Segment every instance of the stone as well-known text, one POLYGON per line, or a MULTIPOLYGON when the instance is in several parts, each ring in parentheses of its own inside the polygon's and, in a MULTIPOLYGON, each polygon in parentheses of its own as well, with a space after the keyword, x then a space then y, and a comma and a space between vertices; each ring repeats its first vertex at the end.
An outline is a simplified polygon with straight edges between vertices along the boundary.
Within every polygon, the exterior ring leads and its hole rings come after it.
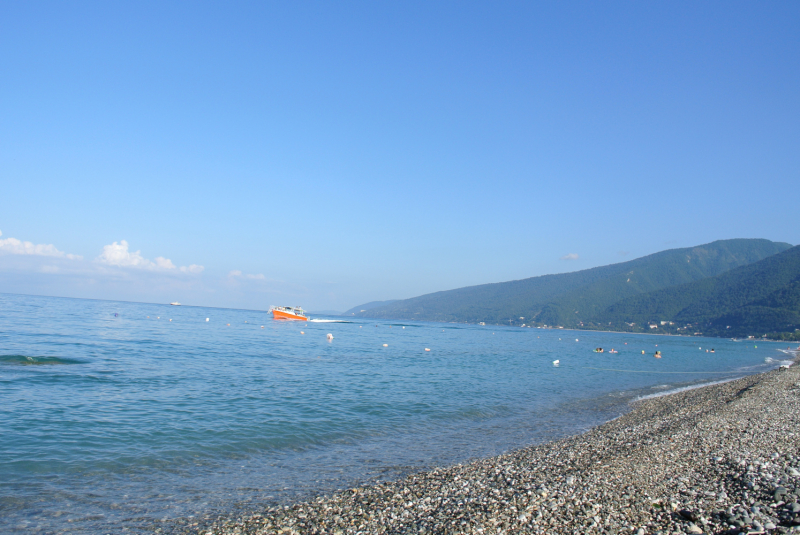
POLYGON ((698 516, 695 512, 685 509, 679 511, 680 515, 687 520, 694 522, 698 521, 699 517, 698 516))

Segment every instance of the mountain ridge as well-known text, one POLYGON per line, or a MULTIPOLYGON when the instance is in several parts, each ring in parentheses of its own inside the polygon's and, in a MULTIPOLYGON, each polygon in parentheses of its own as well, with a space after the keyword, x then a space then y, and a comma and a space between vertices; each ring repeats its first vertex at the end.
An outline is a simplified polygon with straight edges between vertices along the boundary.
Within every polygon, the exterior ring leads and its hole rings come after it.
POLYGON ((625 262, 563 274, 546 275, 513 281, 487 284, 437 292, 366 309, 357 307, 356 317, 475 323, 558 325, 579 328, 612 305, 626 298, 715 276, 735 268, 750 264, 791 248, 790 244, 761 239, 734 239, 717 241, 693 247, 666 250, 625 262))

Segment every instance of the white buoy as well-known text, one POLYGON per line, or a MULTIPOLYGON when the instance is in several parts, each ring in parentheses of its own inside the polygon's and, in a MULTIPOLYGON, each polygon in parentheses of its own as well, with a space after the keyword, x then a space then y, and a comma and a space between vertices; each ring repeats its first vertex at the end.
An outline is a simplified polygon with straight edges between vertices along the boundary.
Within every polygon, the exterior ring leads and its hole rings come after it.
POLYGON ((172 320, 173 319, 169 319, 170 323, 172 320))
MULTIPOLYGON (((300 331, 300 334, 305 334, 304 331, 300 331)), ((329 338, 331 338, 333 337, 329 335, 329 338)))
POLYGON ((554 366, 558 366, 560 364, 560 360, 554 360, 553 363, 554 366))
POLYGON ((331 341, 332 339, 333 341, 334 336, 330 333, 329 332, 326 336, 327 340, 331 341))
POLYGON ((383 347, 388 347, 388 344, 383 344, 383 347))
POLYGON ((209 318, 206 318, 205 321, 208 322, 209 322, 209 318))
POLYGON ((264 327, 262 324, 261 328, 263 329, 264 327))
POLYGON ((432 351, 428 348, 425 348, 426 353, 427 352, 432 351))
POLYGON ((580 340, 576 338, 575 342, 576 341, 577 342, 580 340))

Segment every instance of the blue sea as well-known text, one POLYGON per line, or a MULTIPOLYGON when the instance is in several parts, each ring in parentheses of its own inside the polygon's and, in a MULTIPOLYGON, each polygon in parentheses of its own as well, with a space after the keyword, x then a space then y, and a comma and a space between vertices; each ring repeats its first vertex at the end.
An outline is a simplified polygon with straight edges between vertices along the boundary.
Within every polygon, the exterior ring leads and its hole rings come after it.
POLYGON ((365 483, 393 479, 427 467, 449 465, 576 433, 623 414, 633 399, 767 370, 780 364, 786 344, 716 339, 396 321, 362 321, 332 317, 306 322, 275 322, 265 311, 241 310, 0 294, 0 533, 72 533, 147 532, 174 519, 250 510, 265 504, 285 503, 365 483), (594 347, 619 350, 618 354, 592 352, 594 347))

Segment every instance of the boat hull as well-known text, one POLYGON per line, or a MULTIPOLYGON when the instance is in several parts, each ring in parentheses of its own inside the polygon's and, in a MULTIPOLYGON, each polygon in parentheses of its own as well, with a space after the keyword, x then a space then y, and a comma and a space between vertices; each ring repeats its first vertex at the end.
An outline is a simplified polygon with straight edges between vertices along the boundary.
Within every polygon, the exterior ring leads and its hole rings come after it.
POLYGON ((290 320, 307 321, 308 319, 307 317, 290 313, 284 311, 276 310, 272 310, 273 315, 273 319, 280 320, 290 320))

